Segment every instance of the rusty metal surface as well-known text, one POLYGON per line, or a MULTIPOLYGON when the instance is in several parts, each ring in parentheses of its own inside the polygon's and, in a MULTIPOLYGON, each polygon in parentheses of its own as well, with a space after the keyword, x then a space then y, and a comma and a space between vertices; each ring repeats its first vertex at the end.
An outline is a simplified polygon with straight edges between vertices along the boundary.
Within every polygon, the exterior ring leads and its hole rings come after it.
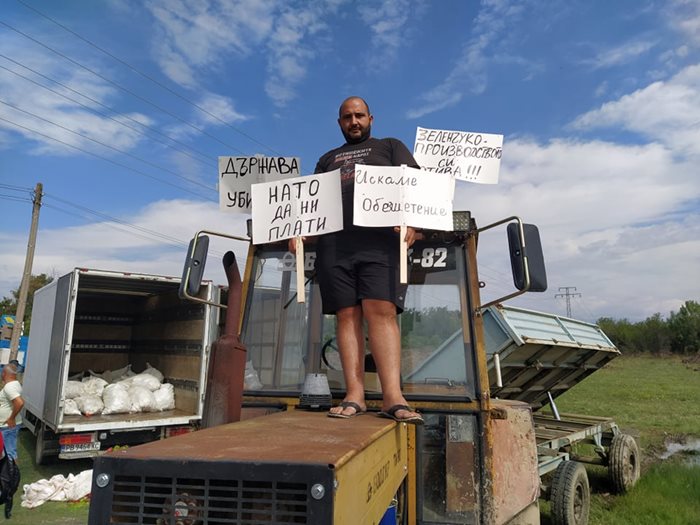
POLYGON ((347 460, 373 442, 381 435, 392 430, 397 423, 368 413, 348 420, 327 417, 325 412, 310 412, 295 410, 265 416, 211 428, 123 450, 111 452, 108 456, 150 460, 196 460, 209 461, 234 460, 248 462, 281 462, 332 465, 336 467, 342 466, 347 460))
POLYGON ((208 373, 206 398, 203 416, 203 426, 210 427, 240 420, 247 349, 240 341, 238 333, 241 315, 242 284, 234 252, 227 252, 223 259, 223 263, 229 286, 224 334, 216 340, 213 344, 208 373))
POLYGON ((530 406, 522 403, 492 400, 492 405, 505 411, 508 416, 504 419, 491 419, 490 423, 493 437, 493 465, 494 469, 493 490, 493 507, 495 514, 495 523, 506 523, 538 499, 540 482, 539 482, 536 440, 530 406))

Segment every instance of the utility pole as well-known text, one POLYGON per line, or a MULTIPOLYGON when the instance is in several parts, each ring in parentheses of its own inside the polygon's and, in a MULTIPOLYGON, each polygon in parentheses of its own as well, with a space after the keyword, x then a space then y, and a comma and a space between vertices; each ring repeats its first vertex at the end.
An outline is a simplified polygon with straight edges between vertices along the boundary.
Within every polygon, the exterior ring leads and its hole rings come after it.
POLYGON ((575 287, 559 287, 560 293, 563 289, 566 293, 555 294, 555 298, 562 297, 566 297, 567 317, 571 318, 571 297, 577 297, 575 296, 581 297, 581 293, 571 293, 571 290, 575 291, 578 289, 575 287))
POLYGON ((9 361, 17 358, 20 334, 22 329, 32 268, 38 228, 39 213, 43 191, 43 187, 42 183, 37 183, 33 195, 33 205, 32 218, 23 274, 18 297, 15 318, 15 323, 12 332, 10 346, 10 352, 9 361))

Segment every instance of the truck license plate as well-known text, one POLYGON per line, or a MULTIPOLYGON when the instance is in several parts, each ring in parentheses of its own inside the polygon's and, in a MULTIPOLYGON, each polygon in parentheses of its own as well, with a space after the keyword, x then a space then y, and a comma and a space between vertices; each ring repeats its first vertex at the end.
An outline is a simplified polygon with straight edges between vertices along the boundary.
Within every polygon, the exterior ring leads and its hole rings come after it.
POLYGON ((100 442, 98 441, 96 442, 85 443, 75 444, 69 444, 61 445, 60 450, 61 453, 83 452, 88 451, 100 451, 100 442))

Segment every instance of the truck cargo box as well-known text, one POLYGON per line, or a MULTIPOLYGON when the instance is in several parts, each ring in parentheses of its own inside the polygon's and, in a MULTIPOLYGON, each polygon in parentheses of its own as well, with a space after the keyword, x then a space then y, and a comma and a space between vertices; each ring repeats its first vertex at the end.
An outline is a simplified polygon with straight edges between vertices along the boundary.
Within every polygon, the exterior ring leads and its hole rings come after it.
MULTIPOLYGON (((217 312, 207 305, 183 301, 177 296, 180 278, 76 268, 36 292, 32 316, 32 325, 24 379, 25 425, 46 439, 40 455, 98 452, 110 445, 135 441, 147 441, 163 437, 163 427, 196 425, 202 417, 208 355, 212 338, 216 336, 217 312), (67 381, 128 367, 135 373, 143 372, 149 364, 164 375, 163 382, 173 384, 175 406, 173 410, 102 415, 64 415, 67 381), (84 446, 61 441, 62 434, 91 433, 94 439, 84 446), (119 431, 130 432, 131 439, 114 437, 119 431)), ((202 298, 211 300, 218 291, 211 283, 205 283, 200 292, 202 298)))

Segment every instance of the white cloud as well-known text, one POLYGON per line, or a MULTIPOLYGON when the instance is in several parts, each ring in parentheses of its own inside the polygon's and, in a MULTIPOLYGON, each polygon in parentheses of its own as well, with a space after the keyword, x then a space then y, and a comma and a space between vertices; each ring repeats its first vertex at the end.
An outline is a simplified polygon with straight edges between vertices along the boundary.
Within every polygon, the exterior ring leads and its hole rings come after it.
MULTIPOLYGON (((700 282, 691 278, 700 262, 700 212, 677 216, 677 210, 687 208, 700 199, 693 163, 680 160, 662 145, 627 146, 603 142, 552 141, 545 143, 525 139, 506 142, 500 184, 492 186, 459 183, 454 208, 471 210, 480 226, 514 214, 539 226, 548 271, 549 291, 542 294, 527 294, 517 303, 540 310, 551 311, 553 296, 559 286, 576 286, 584 296, 589 312, 585 317, 590 321, 602 316, 643 318, 659 311, 664 314, 679 307, 683 301, 700 297, 700 282)), ((488 268, 484 298, 491 299, 506 292, 509 271, 504 236, 496 231, 483 233, 479 238, 480 267, 488 268)))
POLYGON ((307 63, 318 57, 325 47, 322 43, 329 30, 323 19, 336 12, 342 2, 331 2, 325 3, 309 2, 300 7, 285 6, 278 15, 272 33, 267 43, 268 54, 267 61, 268 77, 265 84, 265 91, 276 106, 283 107, 296 97, 298 87, 307 74, 307 63))
MULTIPOLYGON (((0 63, 5 69, 0 69, 0 93, 5 104, 0 104, 0 117, 14 123, 0 121, 0 127, 21 135, 35 144, 33 154, 75 155, 77 151, 70 146, 111 155, 115 153, 98 145, 94 141, 102 142, 120 150, 128 150, 136 146, 142 138, 134 120, 147 125, 151 120, 139 113, 124 113, 113 115, 107 107, 117 96, 116 90, 106 82, 87 72, 68 65, 43 51, 28 48, 13 38, 0 38, 0 47, 14 62, 3 59, 0 63), (52 79, 63 84, 59 86, 47 79, 52 79), (123 126, 130 119, 130 127, 123 126), (41 72, 42 77, 31 71, 41 72)), ((90 64, 90 69, 99 70, 101 66, 90 64)))
POLYGON ((684 35, 688 42, 694 46, 700 46, 700 3, 696 0, 673 0, 671 3, 672 9, 669 9, 670 20, 673 27, 684 35))
MULTIPOLYGON (((65 228, 42 228, 39 232, 32 272, 61 276, 76 267, 177 276, 181 273, 189 239, 200 229, 208 229, 245 237, 245 216, 240 214, 226 214, 218 211, 216 204, 184 200, 157 201, 140 210, 135 216, 123 219, 138 228, 143 228, 180 241, 170 242, 132 228, 108 222, 99 222, 65 228)), ((19 284, 4 277, 22 275, 27 236, 1 234, 0 243, 3 247, 3 257, 0 263, 0 295, 9 295, 9 290, 16 288, 19 284)), ((235 241, 222 241, 213 238, 210 251, 211 257, 206 276, 219 284, 226 281, 218 259, 225 251, 233 250, 236 254, 241 271, 245 265, 246 243, 235 241)))
POLYGON ((700 65, 693 65, 685 68, 668 80, 656 82, 614 101, 609 102, 576 118, 571 125, 576 129, 589 130, 601 128, 619 128, 638 133, 645 137, 666 145, 675 152, 700 157, 700 65))
POLYGON ((412 11, 416 9, 416 5, 408 0, 384 0, 379 4, 361 4, 358 9, 363 22, 368 25, 372 35, 372 43, 371 50, 367 59, 367 63, 370 68, 378 70, 384 70, 391 67, 397 58, 398 52, 407 39, 405 26, 412 11))
MULTIPOLYGON (((473 35, 463 46, 461 54, 457 59, 453 68, 441 83, 419 96, 419 101, 414 109, 407 112, 408 118, 418 118, 433 112, 455 105, 468 93, 479 95, 485 91, 488 80, 487 68, 489 64, 489 57, 495 55, 500 56, 503 61, 507 55, 512 63, 528 64, 528 69, 530 61, 517 57, 515 53, 499 51, 495 51, 500 41, 507 38, 507 30, 520 20, 528 8, 527 3, 515 4, 501 0, 490 0, 482 2, 482 8, 473 23, 473 35)), ((532 72, 537 68, 533 66, 532 72)))
POLYGON ((146 8, 150 11, 155 20, 156 33, 153 40, 153 53, 162 70, 175 82, 193 90, 200 86, 197 71, 202 68, 213 68, 229 54, 246 55, 267 37, 271 29, 277 2, 260 0, 253 2, 242 0, 238 1, 210 0, 195 2, 186 2, 182 0, 157 0, 146 4, 146 8))
POLYGON ((631 62, 649 51, 656 46, 656 42, 645 40, 634 40, 636 41, 627 42, 617 47, 600 52, 597 56, 591 59, 582 61, 583 63, 589 65, 594 69, 608 68, 617 66, 631 62))

